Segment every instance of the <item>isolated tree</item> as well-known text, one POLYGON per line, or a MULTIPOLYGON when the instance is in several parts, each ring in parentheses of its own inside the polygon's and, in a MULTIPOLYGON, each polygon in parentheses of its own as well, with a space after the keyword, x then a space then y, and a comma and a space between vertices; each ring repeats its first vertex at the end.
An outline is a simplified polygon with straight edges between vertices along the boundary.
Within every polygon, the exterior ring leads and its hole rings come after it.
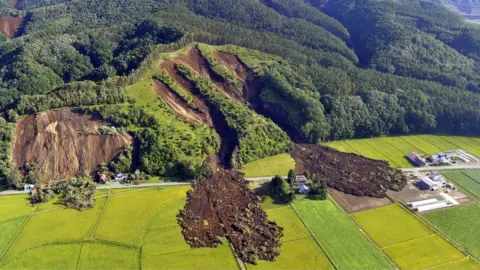
POLYGON ((290 169, 288 173, 288 177, 287 180, 289 184, 292 184, 294 182, 296 175, 294 170, 292 169, 290 169))

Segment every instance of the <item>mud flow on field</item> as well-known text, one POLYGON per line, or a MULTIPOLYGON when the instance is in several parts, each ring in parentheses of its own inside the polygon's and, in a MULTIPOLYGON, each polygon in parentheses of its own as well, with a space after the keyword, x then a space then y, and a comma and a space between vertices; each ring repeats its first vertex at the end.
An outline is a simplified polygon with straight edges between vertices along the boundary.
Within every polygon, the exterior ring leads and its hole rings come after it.
POLYGON ((24 20, 24 16, 3 16, 1 17, 0 18, 0 32, 8 36, 8 38, 14 38, 16 35, 24 20))
POLYGON ((331 148, 325 147, 319 145, 303 144, 295 144, 292 152, 292 156, 296 162, 296 172, 303 173, 306 169, 310 172, 314 172, 327 182, 329 186, 345 193, 360 196, 367 196, 381 198, 386 197, 385 191, 388 189, 395 190, 399 190, 406 185, 406 179, 399 170, 390 168, 387 162, 383 161, 373 160, 354 154, 340 152, 331 148))
POLYGON ((178 216, 179 223, 182 228, 182 232, 188 244, 193 247, 214 247, 221 243, 221 238, 226 237, 233 245, 236 253, 242 261, 253 263, 256 258, 263 260, 273 261, 279 254, 283 229, 272 222, 268 221, 266 213, 259 206, 260 198, 248 188, 248 184, 244 179, 242 173, 232 171, 218 170, 209 177, 196 181, 193 185, 193 189, 187 193, 187 203, 178 216))
POLYGON ((344 193, 335 189, 329 188, 329 192, 338 204, 348 213, 353 213, 363 211, 380 207, 388 205, 392 203, 388 198, 377 198, 365 196, 357 196, 344 193))
POLYGON ((84 172, 92 172, 100 163, 108 163, 121 152, 128 145, 132 144, 132 138, 127 134, 102 135, 99 131, 99 127, 109 124, 90 115, 79 114, 68 110, 42 112, 36 115, 26 116, 20 119, 16 127, 16 134, 12 158, 14 166, 20 169, 27 163, 36 164, 45 182, 69 178, 84 172))

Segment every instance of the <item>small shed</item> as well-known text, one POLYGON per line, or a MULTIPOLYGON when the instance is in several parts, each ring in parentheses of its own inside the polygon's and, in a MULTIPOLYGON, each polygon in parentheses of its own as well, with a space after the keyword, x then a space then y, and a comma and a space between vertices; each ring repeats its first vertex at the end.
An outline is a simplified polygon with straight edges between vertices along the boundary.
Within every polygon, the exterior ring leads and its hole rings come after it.
POLYGON ((101 183, 106 183, 107 179, 107 175, 105 173, 101 173, 103 174, 100 174, 99 178, 101 183))
POLYGON ((30 184, 26 184, 25 186, 24 184, 24 190, 25 192, 29 192, 36 187, 33 186, 35 185, 30 184))
POLYGON ((305 175, 296 175, 296 176, 295 180, 293 184, 297 186, 300 186, 305 185, 309 182, 308 181, 305 175))
POLYGON ((298 191, 300 194, 308 194, 310 191, 309 187, 305 185, 301 185, 298 191))

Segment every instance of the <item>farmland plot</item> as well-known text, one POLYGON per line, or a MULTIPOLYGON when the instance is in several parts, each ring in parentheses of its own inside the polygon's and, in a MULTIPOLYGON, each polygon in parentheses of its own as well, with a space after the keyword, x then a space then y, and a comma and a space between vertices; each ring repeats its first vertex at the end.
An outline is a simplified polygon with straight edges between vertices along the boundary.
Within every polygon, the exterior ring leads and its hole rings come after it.
POLYGON ((367 143, 373 148, 384 155, 384 156, 389 158, 390 162, 390 165, 393 167, 405 168, 410 166, 410 162, 405 158, 405 153, 401 152, 386 142, 382 140, 379 140, 373 139, 371 140, 366 140, 367 143))
POLYGON ((442 138, 457 146, 457 148, 462 149, 475 155, 478 156, 480 155, 480 151, 471 143, 477 143, 473 140, 470 142, 466 142, 461 139, 462 137, 442 136, 442 138))
POLYGON ((421 135, 417 136, 419 137, 432 145, 433 145, 443 151, 450 150, 458 149, 459 148, 457 145, 453 144, 439 136, 433 135, 421 135))
POLYGON ((82 248, 81 255, 79 260, 78 269, 138 269, 139 263, 139 250, 135 248, 124 247, 112 244, 96 243, 84 243, 82 248))
POLYGON ((403 157, 404 157, 410 152, 414 152, 420 155, 425 153, 423 153, 423 151, 413 145, 402 139, 402 137, 383 137, 379 138, 375 138, 370 140, 381 140, 386 142, 401 152, 403 157))
POLYGON ((424 153, 429 154, 427 155, 432 155, 436 153, 441 152, 442 150, 434 145, 433 145, 419 137, 420 136, 402 136, 401 138, 408 143, 413 145, 424 153))
POLYGON ((34 207, 29 206, 28 196, 22 195, 13 195, 11 196, 0 196, 0 222, 6 220, 29 214, 34 211, 36 211, 34 207))
POLYGON ((347 144, 346 143, 345 141, 334 141, 326 144, 328 146, 338 150, 339 151, 349 153, 353 153, 358 154, 356 151, 347 144))
POLYGON ((480 260, 480 204, 470 206, 453 208, 426 214, 423 217, 449 238, 456 242, 475 258, 480 260))
POLYGON ((293 206, 297 213, 312 233, 317 241, 332 261, 336 268, 343 269, 392 269, 393 267, 382 254, 355 226, 348 218, 330 199, 325 201, 314 201, 305 199, 294 201, 293 206))
POLYGON ((371 159, 388 161, 388 158, 373 148, 363 140, 349 140, 351 141, 346 141, 346 144, 356 151, 358 153, 363 156, 371 159))
POLYGON ((286 176, 289 170, 295 168, 295 162, 290 155, 285 153, 286 154, 282 154, 258 160, 247 164, 242 167, 241 172, 245 173, 245 177, 252 177, 273 176, 278 175, 282 176, 286 176))
POLYGON ((448 171, 450 172, 445 172, 444 175, 460 186, 468 192, 472 194, 478 198, 480 198, 480 183, 479 183, 475 181, 471 178, 459 171, 454 171, 452 172, 448 171))
POLYGON ((0 257, 2 256, 10 244, 12 242, 23 225, 28 217, 26 215, 25 217, 21 217, 16 219, 11 220, 0 223, 0 257))
POLYGON ((408 212, 396 204, 387 206, 354 214, 352 216, 360 226, 382 249, 401 269, 420 269, 458 260, 465 258, 465 256, 453 246, 432 231, 424 224, 408 212))

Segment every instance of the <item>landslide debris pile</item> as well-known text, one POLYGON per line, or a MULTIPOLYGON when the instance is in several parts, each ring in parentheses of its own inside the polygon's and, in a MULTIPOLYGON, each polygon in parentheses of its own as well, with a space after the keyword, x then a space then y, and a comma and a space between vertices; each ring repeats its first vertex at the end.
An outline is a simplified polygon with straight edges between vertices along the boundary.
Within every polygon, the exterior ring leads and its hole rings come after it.
POLYGON ((92 172, 100 163, 108 163, 120 153, 128 145, 132 144, 132 138, 127 134, 101 134, 99 130, 101 126, 108 125, 108 123, 96 119, 91 115, 78 114, 69 110, 60 110, 58 111, 50 111, 24 117, 20 119, 16 127, 15 141, 12 159, 15 167, 21 170, 27 163, 36 164, 45 182, 70 178, 82 172, 92 172))
POLYGON ((398 191, 406 185, 406 179, 399 170, 390 168, 388 163, 384 161, 373 160, 354 154, 340 152, 331 148, 310 144, 296 144, 292 152, 292 155, 296 162, 296 171, 302 173, 306 170, 314 172, 327 182, 328 186, 349 194, 360 196, 367 196, 381 198, 386 196, 385 191, 388 189, 398 191))
POLYGON ((260 198, 249 189, 242 173, 228 170, 219 170, 207 178, 200 179, 193 184, 193 189, 187 193, 187 202, 184 209, 177 215, 179 224, 182 228, 182 232, 188 244, 192 247, 214 247, 220 244, 224 236, 233 244, 237 256, 244 262, 255 263, 258 259, 272 261, 279 255, 283 228, 279 227, 276 223, 268 221, 266 213, 259 206, 260 198))

